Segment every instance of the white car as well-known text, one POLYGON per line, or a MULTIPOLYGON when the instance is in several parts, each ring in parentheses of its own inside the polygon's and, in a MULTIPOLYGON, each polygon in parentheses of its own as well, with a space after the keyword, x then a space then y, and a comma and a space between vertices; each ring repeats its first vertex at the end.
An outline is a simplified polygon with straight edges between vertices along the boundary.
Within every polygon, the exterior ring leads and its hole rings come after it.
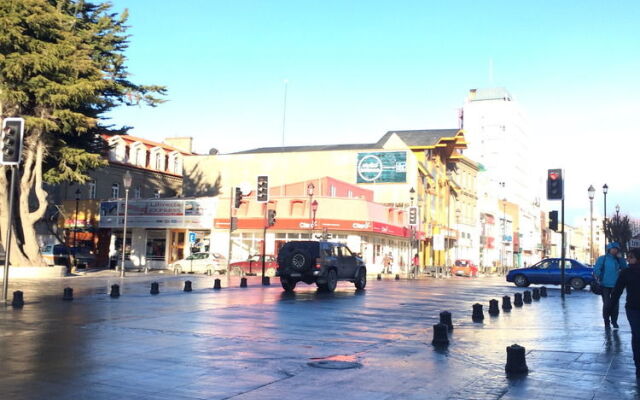
POLYGON ((228 263, 227 262, 226 258, 218 253, 195 253, 183 259, 175 261, 170 267, 176 273, 205 273, 210 275, 214 273, 222 274, 226 273, 228 263))

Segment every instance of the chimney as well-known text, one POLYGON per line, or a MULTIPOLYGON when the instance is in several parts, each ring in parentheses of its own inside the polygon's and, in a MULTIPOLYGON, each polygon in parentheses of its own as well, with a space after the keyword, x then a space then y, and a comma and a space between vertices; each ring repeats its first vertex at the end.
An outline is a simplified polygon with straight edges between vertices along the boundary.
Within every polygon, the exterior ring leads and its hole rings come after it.
POLYGON ((164 143, 170 146, 174 147, 183 152, 192 153, 192 147, 193 137, 175 137, 173 138, 165 138, 164 143))

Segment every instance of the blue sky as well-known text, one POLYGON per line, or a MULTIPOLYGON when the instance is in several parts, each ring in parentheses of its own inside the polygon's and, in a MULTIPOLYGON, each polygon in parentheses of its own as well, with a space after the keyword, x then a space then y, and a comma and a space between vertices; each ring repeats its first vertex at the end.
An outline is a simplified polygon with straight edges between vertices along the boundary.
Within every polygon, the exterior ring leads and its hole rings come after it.
POLYGON ((169 101, 155 109, 135 107, 112 112, 113 122, 136 127, 130 133, 159 141, 168 136, 194 136, 197 151, 205 152, 213 146, 223 152, 281 144, 284 79, 289 80, 285 141, 287 145, 308 144, 373 142, 390 129, 457 128, 457 112, 470 88, 505 85, 527 112, 536 141, 532 145, 542 175, 547 168, 565 167, 570 194, 567 206, 576 215, 587 210, 586 189, 592 183, 599 188, 606 181, 611 188, 609 202, 640 216, 636 155, 640 122, 640 50, 640 1, 541 1, 537 2, 483 1, 436 2, 432 1, 186 1, 116 0, 115 10, 129 9, 132 39, 128 54, 130 71, 135 82, 167 85, 169 101), (488 71, 492 60, 493 80, 488 71))

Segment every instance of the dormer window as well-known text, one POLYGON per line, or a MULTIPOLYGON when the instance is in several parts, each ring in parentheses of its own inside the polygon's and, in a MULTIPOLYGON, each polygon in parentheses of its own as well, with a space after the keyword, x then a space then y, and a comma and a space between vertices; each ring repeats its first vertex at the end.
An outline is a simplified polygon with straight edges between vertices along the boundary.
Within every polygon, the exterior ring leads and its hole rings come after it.
POLYGON ((151 157, 150 158, 150 168, 160 171, 165 171, 165 154, 161 147, 156 147, 150 150, 151 157))
POLYGON ((127 154, 127 148, 126 144, 122 138, 117 136, 110 139, 109 142, 110 147, 109 154, 109 160, 112 161, 122 162, 126 162, 127 154))
POLYGON ((174 151, 169 154, 168 159, 168 166, 167 170, 172 173, 179 174, 183 173, 182 172, 182 162, 180 154, 176 151, 174 151))
POLYGON ((137 166, 142 167, 146 167, 146 149, 143 143, 138 142, 134 142, 130 147, 130 163, 137 166))

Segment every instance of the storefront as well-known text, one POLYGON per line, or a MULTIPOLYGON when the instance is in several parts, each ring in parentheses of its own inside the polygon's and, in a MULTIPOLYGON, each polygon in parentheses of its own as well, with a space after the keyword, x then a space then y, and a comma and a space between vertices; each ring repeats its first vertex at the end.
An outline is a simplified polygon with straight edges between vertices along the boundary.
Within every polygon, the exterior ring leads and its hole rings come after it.
MULTIPOLYGON (((160 269, 167 268, 170 263, 183 258, 196 251, 208 251, 210 246, 210 237, 214 222, 215 209, 217 200, 211 197, 204 197, 195 199, 154 199, 129 201, 127 208, 127 228, 125 248, 125 264, 127 268, 141 268, 160 269)), ((110 238, 108 242, 108 251, 112 267, 120 262, 123 247, 124 201, 107 201, 100 204, 100 228, 108 231, 110 238)))

